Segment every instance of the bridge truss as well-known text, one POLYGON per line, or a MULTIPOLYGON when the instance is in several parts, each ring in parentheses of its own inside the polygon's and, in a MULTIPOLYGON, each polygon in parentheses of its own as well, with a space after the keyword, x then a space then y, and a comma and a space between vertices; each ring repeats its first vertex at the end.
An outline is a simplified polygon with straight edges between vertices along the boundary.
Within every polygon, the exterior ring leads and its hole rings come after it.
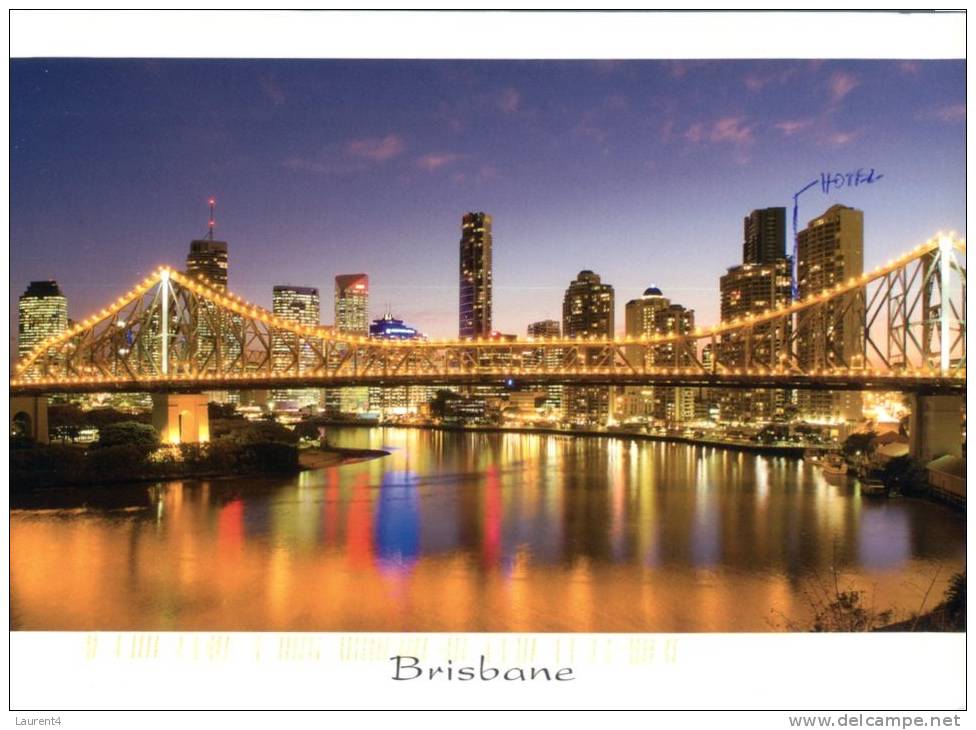
POLYGON ((326 327, 304 326, 281 318, 207 282, 163 266, 104 309, 40 344, 19 364, 11 384, 11 394, 119 391, 146 392, 360 385, 447 385, 496 383, 511 380, 519 384, 659 385, 902 390, 924 392, 959 392, 965 389, 966 347, 966 302, 965 241, 941 235, 878 268, 787 306, 683 333, 611 339, 571 339, 549 338, 393 341, 346 336, 326 327))

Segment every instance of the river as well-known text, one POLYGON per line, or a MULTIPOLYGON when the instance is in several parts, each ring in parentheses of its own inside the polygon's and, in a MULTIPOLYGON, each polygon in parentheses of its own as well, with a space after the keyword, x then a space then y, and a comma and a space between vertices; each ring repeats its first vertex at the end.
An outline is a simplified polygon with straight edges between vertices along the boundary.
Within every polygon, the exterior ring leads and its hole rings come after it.
POLYGON ((814 466, 799 459, 768 457, 693 445, 609 438, 373 428, 330 429, 330 440, 338 446, 386 449, 390 456, 281 477, 233 478, 113 487, 110 499, 11 511, 11 627, 16 630, 752 632, 807 628, 821 598, 835 586, 863 590, 866 604, 904 615, 939 600, 951 575, 965 567, 965 514, 925 500, 862 498, 854 480, 829 483, 814 466))

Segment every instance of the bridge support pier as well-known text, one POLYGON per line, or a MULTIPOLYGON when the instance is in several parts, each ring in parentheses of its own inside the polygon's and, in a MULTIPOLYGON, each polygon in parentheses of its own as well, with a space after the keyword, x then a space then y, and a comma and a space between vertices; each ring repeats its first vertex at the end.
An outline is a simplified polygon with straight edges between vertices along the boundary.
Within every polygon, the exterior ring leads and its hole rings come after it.
POLYGON ((210 441, 208 407, 208 397, 202 393, 193 394, 153 394, 152 424, 159 434, 161 444, 200 443, 210 441))
POLYGON ((46 396, 15 396, 10 398, 10 421, 11 433, 26 436, 39 443, 49 443, 48 412, 48 404, 46 396))
POLYGON ((911 394, 910 399, 911 414, 909 424, 910 454, 925 463, 944 455, 961 456, 962 436, 962 417, 961 410, 964 397, 955 395, 927 395, 911 394))

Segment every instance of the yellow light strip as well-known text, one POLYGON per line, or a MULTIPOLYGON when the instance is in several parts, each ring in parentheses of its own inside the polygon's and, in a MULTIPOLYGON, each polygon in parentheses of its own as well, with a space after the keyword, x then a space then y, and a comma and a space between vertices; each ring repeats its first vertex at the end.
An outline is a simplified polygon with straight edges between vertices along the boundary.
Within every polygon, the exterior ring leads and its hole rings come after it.
MULTIPOLYGON (((691 333, 632 337, 626 336, 622 341, 607 337, 570 339, 564 338, 529 338, 504 341, 481 337, 470 340, 420 340, 404 341, 371 339, 366 337, 343 335, 332 328, 300 325, 277 317, 260 306, 251 303, 230 292, 219 291, 205 278, 196 279, 163 265, 115 302, 60 334, 46 339, 37 345, 27 357, 15 366, 18 373, 28 369, 45 350, 83 332, 115 314, 159 283, 163 271, 167 270, 171 280, 212 302, 237 314, 257 320, 269 326, 307 338, 311 337, 342 344, 365 343, 382 349, 410 347, 420 349, 460 348, 469 347, 512 348, 543 345, 567 348, 590 345, 608 345, 616 343, 667 344, 685 340, 717 336, 776 320, 860 288, 937 249, 942 231, 935 237, 897 258, 833 288, 783 307, 702 328, 698 327, 691 333)), ((966 255, 966 241, 951 234, 955 249, 966 255)))

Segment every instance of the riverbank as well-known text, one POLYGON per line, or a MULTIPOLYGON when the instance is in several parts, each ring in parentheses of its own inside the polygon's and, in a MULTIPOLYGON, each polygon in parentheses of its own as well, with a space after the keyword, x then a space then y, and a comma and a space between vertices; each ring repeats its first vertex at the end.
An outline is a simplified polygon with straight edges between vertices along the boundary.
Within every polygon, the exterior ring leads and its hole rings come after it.
POLYGON ((517 427, 444 424, 424 424, 335 420, 329 421, 317 421, 319 425, 330 427, 381 428, 397 428, 420 429, 454 432, 489 433, 599 437, 600 438, 678 443, 724 449, 768 456, 783 456, 795 458, 801 458, 808 449, 830 450, 827 446, 760 444, 750 442, 697 438, 678 435, 669 435, 624 431, 591 430, 570 430, 547 427, 517 427))
POLYGON ((303 449, 299 450, 299 462, 302 470, 308 470, 324 468, 359 462, 381 457, 388 456, 390 452, 384 450, 349 448, 328 446, 303 449))
POLYGON ((149 486, 161 483, 175 481, 231 480, 240 477, 288 477, 303 471, 344 465, 388 455, 387 451, 371 449, 343 448, 326 446, 298 450, 294 468, 226 468, 222 469, 202 468, 192 462, 180 462, 155 465, 147 471, 113 474, 90 475, 79 472, 71 476, 59 476, 56 480, 48 473, 19 471, 10 484, 10 505, 12 509, 61 508, 80 506, 120 507, 142 502, 149 486))

